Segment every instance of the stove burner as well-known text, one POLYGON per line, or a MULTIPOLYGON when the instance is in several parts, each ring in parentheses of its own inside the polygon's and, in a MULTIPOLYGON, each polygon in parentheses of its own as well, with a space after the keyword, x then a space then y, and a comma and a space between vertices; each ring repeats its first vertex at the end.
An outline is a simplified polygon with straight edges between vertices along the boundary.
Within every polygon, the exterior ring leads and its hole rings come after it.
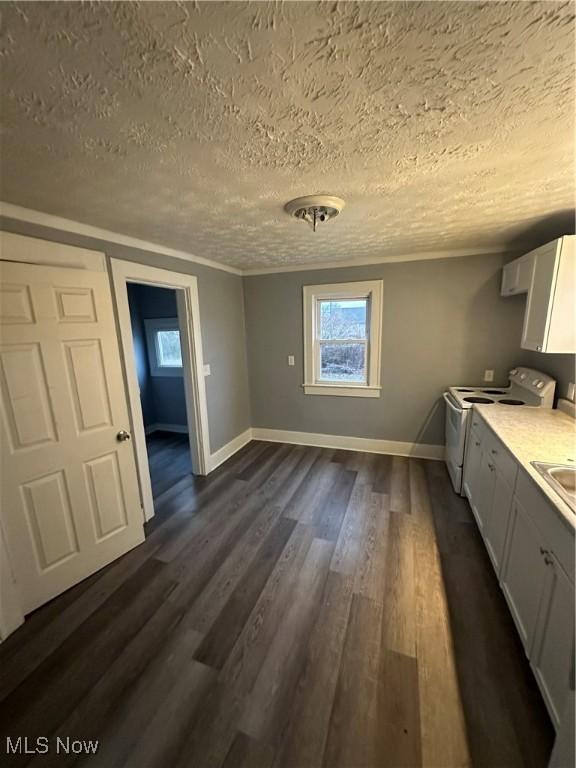
POLYGON ((475 391, 473 389, 463 388, 459 388, 455 391, 462 392, 471 392, 475 391))
POLYGON ((507 393, 503 390, 491 389, 483 389, 482 392, 486 394, 490 394, 499 395, 505 394, 507 393))
POLYGON ((525 402, 517 399, 507 399, 505 398, 498 401, 501 404, 518 406, 523 405, 525 405, 525 402))
POLYGON ((495 401, 489 398, 474 396, 473 397, 469 397, 463 398, 465 402, 475 403, 480 404, 489 404, 495 402, 495 401))

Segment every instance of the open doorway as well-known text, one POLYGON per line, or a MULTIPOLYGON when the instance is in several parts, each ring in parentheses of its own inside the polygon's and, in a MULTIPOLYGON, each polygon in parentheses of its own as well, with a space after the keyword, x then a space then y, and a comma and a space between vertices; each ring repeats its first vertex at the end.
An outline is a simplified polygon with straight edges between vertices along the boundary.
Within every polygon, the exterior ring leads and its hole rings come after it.
POLYGON ((112 275, 124 361, 124 365, 144 517, 148 521, 154 514, 154 499, 188 474, 206 475, 210 468, 210 453, 197 280, 194 276, 121 260, 111 259, 112 275))
POLYGON ((187 417, 180 330, 177 306, 177 294, 175 289, 130 282, 127 287, 131 323, 135 365, 139 388, 153 498, 157 499, 164 491, 192 472, 189 438, 189 426, 187 417))

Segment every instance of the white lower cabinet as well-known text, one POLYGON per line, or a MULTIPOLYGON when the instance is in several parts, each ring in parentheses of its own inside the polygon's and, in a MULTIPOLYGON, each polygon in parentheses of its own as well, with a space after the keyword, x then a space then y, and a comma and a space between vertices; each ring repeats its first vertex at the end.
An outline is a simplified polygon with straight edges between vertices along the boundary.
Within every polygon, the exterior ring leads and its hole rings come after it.
MULTIPOLYGON (((463 488, 485 541, 488 551, 497 571, 500 569, 512 499, 512 490, 508 491, 515 478, 516 466, 510 466, 511 459, 499 442, 484 425, 471 429, 464 470, 463 488)), ((480 417, 474 416, 475 422, 480 417)))
POLYGON ((510 524, 508 552, 501 577, 501 584, 526 652, 529 657, 532 648, 542 596, 544 592, 548 573, 544 557, 540 533, 529 515, 517 501, 514 502, 510 524))
POLYGON ((489 524, 492 515, 494 490, 496 476, 495 473, 495 465, 488 451, 482 451, 478 478, 477 491, 478 499, 476 505, 476 516, 480 529, 484 532, 489 524))
POLYGON ((574 639, 569 629, 574 626, 574 605, 575 595, 574 586, 552 553, 547 553, 546 558, 548 574, 547 587, 543 596, 538 625, 540 630, 535 639, 531 662, 555 725, 560 722, 569 688, 574 686, 574 669, 573 665, 574 639))
POLYGON ((463 486, 464 492, 469 501, 475 516, 477 516, 476 506, 479 496, 477 487, 479 483, 480 468, 482 456, 482 443, 480 435, 476 429, 472 427, 466 454, 463 479, 463 486))
POLYGON ((476 427, 471 430, 465 462, 463 485, 531 665, 555 727, 559 728, 565 704, 574 685, 574 614, 575 592, 573 577, 574 571, 574 533, 561 518, 559 513, 524 470, 519 469, 515 459, 475 412, 476 427))
POLYGON ((492 513, 484 531, 485 543, 497 573, 499 573, 501 569, 512 505, 513 489, 501 472, 496 472, 493 499, 493 506, 492 513))

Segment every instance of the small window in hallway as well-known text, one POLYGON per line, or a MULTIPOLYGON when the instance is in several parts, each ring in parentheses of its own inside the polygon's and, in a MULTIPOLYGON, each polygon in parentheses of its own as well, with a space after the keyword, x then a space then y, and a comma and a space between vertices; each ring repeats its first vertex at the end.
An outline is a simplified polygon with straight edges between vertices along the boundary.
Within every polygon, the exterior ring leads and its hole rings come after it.
POLYGON ((178 318, 160 318, 158 319, 145 319, 146 335, 150 368, 150 375, 155 376, 182 376, 182 358, 178 318))
POLYGON ((161 367, 182 367, 182 361, 180 343, 180 335, 178 330, 159 330, 156 333, 157 366, 161 367))

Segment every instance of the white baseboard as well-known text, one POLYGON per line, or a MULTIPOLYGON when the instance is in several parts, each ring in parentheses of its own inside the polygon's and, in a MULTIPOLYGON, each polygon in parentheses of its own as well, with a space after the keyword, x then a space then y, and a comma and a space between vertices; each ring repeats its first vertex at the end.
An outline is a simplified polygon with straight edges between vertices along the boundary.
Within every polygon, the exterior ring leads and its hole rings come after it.
POLYGON ((444 460, 444 446, 420 443, 401 442, 385 440, 302 432, 260 428, 252 428, 252 439, 259 440, 304 445, 326 448, 342 449, 356 451, 438 460, 444 460))
POLYGON ((209 472, 214 470, 252 440, 258 440, 327 448, 342 449, 354 451, 402 456, 435 460, 444 460, 444 446, 419 443, 413 443, 363 438, 261 428, 249 428, 216 451, 211 454, 209 462, 209 472))
POLYGON ((209 462, 209 471, 210 473, 253 439, 253 430, 250 428, 238 435, 229 442, 210 455, 209 462))
POLYGON ((157 431, 163 431, 179 433, 183 433, 187 434, 189 430, 187 425, 172 424, 164 423, 154 423, 145 428, 145 434, 147 435, 157 431))

